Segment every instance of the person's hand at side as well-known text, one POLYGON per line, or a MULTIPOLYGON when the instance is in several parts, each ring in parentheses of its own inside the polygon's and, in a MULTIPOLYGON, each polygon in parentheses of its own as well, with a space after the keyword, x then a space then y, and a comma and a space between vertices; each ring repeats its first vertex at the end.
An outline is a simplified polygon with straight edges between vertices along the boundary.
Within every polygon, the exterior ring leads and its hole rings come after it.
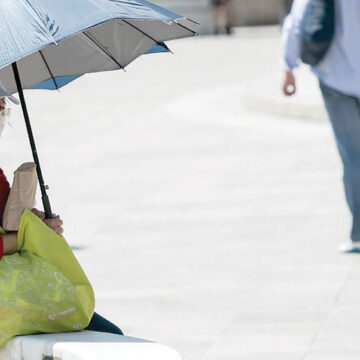
POLYGON ((285 75, 283 83, 282 90, 285 96, 291 96, 295 94, 297 89, 296 88, 296 81, 293 72, 288 70, 288 71, 285 72, 285 75))
POLYGON ((45 217, 45 213, 40 211, 36 209, 32 209, 32 212, 37 216, 49 227, 57 234, 60 235, 63 233, 63 227, 62 229, 63 222, 60 217, 59 215, 53 214, 53 218, 51 219, 46 219, 45 217))

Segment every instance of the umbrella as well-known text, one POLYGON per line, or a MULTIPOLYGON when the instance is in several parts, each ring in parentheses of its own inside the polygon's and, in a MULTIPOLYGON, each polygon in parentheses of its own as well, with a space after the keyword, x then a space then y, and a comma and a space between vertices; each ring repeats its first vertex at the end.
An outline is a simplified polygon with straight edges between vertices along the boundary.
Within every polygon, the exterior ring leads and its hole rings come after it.
POLYGON ((9 95, 18 91, 22 107, 34 160, 37 166, 37 170, 44 208, 47 218, 51 218, 51 209, 44 182, 24 96, 23 89, 59 89, 74 80, 87 73, 124 69, 127 65, 143 54, 169 51, 165 41, 192 36, 196 33, 191 29, 192 21, 160 7, 143 0, 2 0, 0 6, 0 77, 2 85, 9 95))

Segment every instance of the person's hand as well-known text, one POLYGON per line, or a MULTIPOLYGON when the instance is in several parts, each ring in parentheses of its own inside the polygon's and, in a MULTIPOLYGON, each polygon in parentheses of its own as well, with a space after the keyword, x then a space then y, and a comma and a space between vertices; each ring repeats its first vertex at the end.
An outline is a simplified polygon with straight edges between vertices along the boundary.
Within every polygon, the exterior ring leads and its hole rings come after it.
POLYGON ((37 216, 49 227, 57 234, 60 235, 63 233, 63 227, 62 229, 63 222, 60 217, 59 215, 53 214, 53 218, 51 219, 46 219, 45 217, 45 213, 36 209, 32 209, 32 212, 37 216))
POLYGON ((35 208, 34 208, 31 210, 32 212, 33 213, 42 220, 45 220, 45 213, 35 208))
POLYGON ((285 96, 291 96, 295 94, 296 92, 296 81, 292 71, 286 71, 285 76, 283 83, 282 90, 285 96))
POLYGON ((53 214, 53 218, 51 219, 47 219, 43 220, 45 224, 53 230, 56 234, 61 235, 63 232, 63 227, 62 229, 63 222, 60 217, 59 215, 53 214))

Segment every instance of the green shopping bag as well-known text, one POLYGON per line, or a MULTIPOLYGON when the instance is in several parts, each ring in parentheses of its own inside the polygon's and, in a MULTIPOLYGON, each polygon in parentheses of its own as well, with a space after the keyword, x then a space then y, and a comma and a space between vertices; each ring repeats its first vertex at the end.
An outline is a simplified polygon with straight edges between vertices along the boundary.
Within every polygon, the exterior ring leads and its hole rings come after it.
POLYGON ((39 218, 29 211, 25 210, 20 221, 18 235, 17 253, 10 256, 4 256, 0 261, 0 347, 13 337, 17 335, 24 335, 38 333, 52 333, 83 330, 89 323, 94 311, 95 302, 93 290, 85 274, 64 238, 54 232, 42 222, 39 218))

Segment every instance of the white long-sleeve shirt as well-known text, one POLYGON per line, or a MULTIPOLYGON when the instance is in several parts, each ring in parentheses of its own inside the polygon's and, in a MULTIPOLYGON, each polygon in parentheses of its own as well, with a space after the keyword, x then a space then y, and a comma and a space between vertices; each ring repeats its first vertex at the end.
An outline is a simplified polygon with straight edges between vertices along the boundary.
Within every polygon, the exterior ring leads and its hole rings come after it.
MULTIPOLYGON (((360 98, 360 0, 335 0, 336 19, 335 30, 335 35, 331 45, 324 59, 317 65, 311 68, 314 74, 326 85, 345 94, 360 98)), ((307 4, 311 0, 295 0, 291 12, 286 19, 283 28, 283 60, 287 68, 292 70, 300 64, 300 50, 301 24, 307 4)))

